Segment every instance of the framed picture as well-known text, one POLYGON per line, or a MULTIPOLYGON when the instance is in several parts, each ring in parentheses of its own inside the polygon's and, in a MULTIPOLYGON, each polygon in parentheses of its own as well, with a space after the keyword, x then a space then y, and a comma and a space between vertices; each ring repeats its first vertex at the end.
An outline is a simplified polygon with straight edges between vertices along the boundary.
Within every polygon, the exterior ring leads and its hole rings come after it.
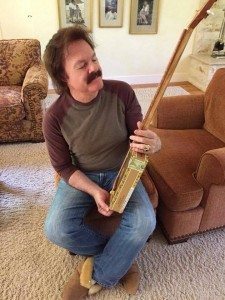
POLYGON ((131 0, 131 5, 130 26, 130 31, 128 31, 132 34, 153 34, 157 33, 158 19, 158 8, 159 0, 131 0))
POLYGON ((99 0, 99 27, 122 27, 123 17, 123 0, 99 0))
POLYGON ((92 8, 91 6, 92 0, 58 0, 59 13, 60 25, 61 28, 64 27, 72 26, 76 24, 85 26, 90 33, 92 30, 92 8))

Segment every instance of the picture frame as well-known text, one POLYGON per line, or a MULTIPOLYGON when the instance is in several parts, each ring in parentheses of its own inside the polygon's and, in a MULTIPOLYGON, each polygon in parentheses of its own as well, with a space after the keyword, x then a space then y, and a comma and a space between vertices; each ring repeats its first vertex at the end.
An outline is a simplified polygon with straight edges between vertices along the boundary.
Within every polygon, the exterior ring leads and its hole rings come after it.
POLYGON ((60 28, 72 26, 76 24, 76 25, 80 25, 84 26, 87 30, 89 32, 93 31, 92 30, 92 0, 58 0, 58 1, 60 28))
POLYGON ((158 29, 158 14, 159 0, 131 0, 130 21, 130 26, 129 33, 132 34, 156 34, 158 29))
POLYGON ((99 27, 108 27, 106 28, 115 27, 122 27, 123 23, 123 12, 124 0, 99 0, 99 27))

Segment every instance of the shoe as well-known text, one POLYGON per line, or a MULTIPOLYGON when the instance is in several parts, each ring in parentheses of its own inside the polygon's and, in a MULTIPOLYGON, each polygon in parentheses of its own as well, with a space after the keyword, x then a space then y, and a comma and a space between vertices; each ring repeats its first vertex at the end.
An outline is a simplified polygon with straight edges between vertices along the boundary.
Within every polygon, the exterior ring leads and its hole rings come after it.
POLYGON ((102 286, 101 286, 95 282, 92 278, 93 268, 94 262, 93 257, 88 257, 85 261, 81 269, 80 278, 80 284, 84 287, 88 289, 88 295, 92 295, 97 293, 98 292, 102 289, 102 286))
POLYGON ((80 273, 84 262, 81 262, 78 266, 74 273, 66 284, 63 291, 62 296, 62 300, 79 300, 83 299, 88 295, 89 289, 85 287, 80 284, 80 273))
POLYGON ((69 280, 65 286, 63 292, 62 296, 62 300, 80 300, 85 298, 86 296, 95 294, 101 290, 103 286, 101 286, 95 282, 92 278, 93 268, 93 258, 89 256, 86 260, 81 262, 78 266, 74 273, 69 280))
POLYGON ((131 267, 125 275, 121 278, 120 282, 127 293, 131 295, 135 295, 138 289, 140 281, 140 273, 139 268, 137 262, 133 263, 131 267))

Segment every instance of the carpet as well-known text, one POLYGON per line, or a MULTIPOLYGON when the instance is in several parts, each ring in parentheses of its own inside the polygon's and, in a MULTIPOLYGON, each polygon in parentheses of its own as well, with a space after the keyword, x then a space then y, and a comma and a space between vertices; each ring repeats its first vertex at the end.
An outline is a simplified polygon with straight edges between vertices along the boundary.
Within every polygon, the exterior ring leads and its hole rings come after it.
MULTIPOLYGON (((53 180, 53 173, 46 150, 45 143, 17 143, 0 145, 0 237, 1 244, 0 257, 1 261, 0 274, 0 299, 5 300, 59 300, 64 285, 73 272, 78 263, 84 257, 78 256, 70 256, 67 251, 52 244, 46 239, 43 233, 43 225, 45 217, 55 191, 53 180)), ((95 296, 87 298, 91 300, 97 299, 102 300, 172 300, 220 300, 225 299, 225 229, 206 233, 190 238, 186 243, 174 245, 168 245, 159 228, 157 227, 150 242, 145 245, 137 260, 142 274, 139 292, 134 296, 127 296, 120 285, 110 289, 105 289, 95 296)))
MULTIPOLYGON (((145 115, 149 106, 150 106, 152 100, 157 89, 157 87, 152 87, 150 88, 135 88, 134 90, 138 100, 139 101, 142 108, 143 115, 145 115)), ((189 93, 182 88, 178 86, 169 86, 165 91, 164 96, 171 96, 182 95, 186 95, 189 93)), ((58 95, 56 94, 49 94, 45 101, 44 105, 46 109, 57 99, 58 95)))

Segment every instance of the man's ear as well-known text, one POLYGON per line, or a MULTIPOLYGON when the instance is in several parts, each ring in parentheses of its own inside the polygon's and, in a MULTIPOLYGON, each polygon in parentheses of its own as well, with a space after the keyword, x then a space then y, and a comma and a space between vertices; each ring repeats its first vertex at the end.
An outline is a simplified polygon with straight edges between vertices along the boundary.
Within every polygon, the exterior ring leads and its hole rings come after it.
POLYGON ((67 74, 65 72, 61 75, 61 79, 63 82, 67 82, 68 78, 67 74))

